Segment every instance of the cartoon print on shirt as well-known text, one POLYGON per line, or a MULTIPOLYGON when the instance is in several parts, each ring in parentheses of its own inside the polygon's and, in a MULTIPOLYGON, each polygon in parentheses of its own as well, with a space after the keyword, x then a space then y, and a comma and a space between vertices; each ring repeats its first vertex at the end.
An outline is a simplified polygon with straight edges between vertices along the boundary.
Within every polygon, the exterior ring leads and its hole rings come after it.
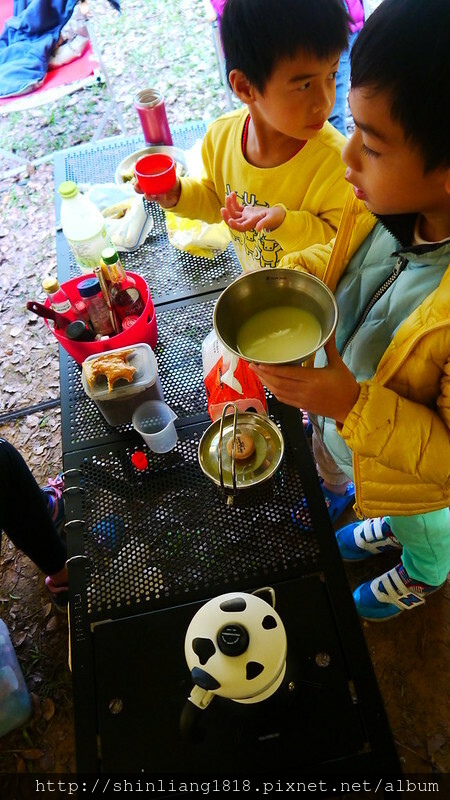
MULTIPOLYGON (((246 268, 265 267, 276 268, 279 258, 278 253, 283 249, 276 239, 268 238, 268 232, 264 230, 259 232, 254 229, 244 232, 230 231, 232 236, 234 245, 239 258, 246 268)), ((254 194, 248 195, 246 190, 242 195, 236 191, 236 196, 239 203, 244 206, 268 208, 269 204, 266 202, 258 202, 254 194)), ((227 195, 231 193, 231 187, 227 183, 226 188, 227 195)))
POLYGON ((262 231, 259 235, 257 244, 255 247, 254 255, 255 259, 259 260, 261 268, 268 267, 273 268, 277 266, 278 260, 278 253, 282 248, 276 240, 268 239, 265 231, 262 231))
POLYGON ((246 255, 247 255, 253 258, 254 254, 255 246, 257 241, 258 235, 255 229, 246 232, 245 237, 243 242, 245 249, 246 255))

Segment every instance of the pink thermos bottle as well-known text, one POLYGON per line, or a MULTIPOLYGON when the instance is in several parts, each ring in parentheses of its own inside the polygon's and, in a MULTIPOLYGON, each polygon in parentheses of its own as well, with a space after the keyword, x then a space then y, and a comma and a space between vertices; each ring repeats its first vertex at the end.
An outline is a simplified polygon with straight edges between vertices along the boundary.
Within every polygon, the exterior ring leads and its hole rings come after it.
POLYGON ((153 145, 160 144, 172 146, 173 142, 167 118, 164 100, 160 92, 155 89, 145 89, 138 92, 134 98, 134 105, 138 113, 146 144, 153 145))

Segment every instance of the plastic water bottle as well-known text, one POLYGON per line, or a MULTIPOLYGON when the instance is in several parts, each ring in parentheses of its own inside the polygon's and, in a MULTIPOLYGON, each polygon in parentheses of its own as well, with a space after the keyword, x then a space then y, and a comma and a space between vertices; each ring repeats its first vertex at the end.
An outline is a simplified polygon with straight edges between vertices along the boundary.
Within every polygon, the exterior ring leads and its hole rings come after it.
POLYGON ((0 737, 23 724, 30 718, 32 710, 31 701, 18 660, 11 642, 6 624, 0 618, 0 737))
POLYGON ((95 204, 80 192, 76 184, 72 181, 66 181, 59 185, 58 191, 62 198, 61 211, 61 223, 63 232, 68 242, 77 263, 83 273, 93 272, 95 268, 100 265, 102 250, 110 244, 105 225, 105 221, 101 213, 95 204))

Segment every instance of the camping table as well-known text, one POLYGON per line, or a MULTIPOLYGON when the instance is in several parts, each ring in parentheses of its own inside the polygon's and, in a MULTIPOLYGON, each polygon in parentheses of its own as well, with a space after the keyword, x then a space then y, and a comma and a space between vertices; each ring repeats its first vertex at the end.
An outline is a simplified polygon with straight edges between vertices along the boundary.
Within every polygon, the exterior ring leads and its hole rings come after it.
MULTIPOLYGON (((397 756, 367 650, 323 499, 298 410, 284 406, 269 396, 269 412, 283 432, 286 454, 274 479, 248 500, 243 492, 231 507, 198 466, 198 441, 210 422, 202 379, 201 343, 212 327, 213 304, 222 289, 241 272, 231 247, 212 261, 177 251, 168 244, 163 213, 155 206, 155 226, 145 245, 134 254, 124 254, 125 268, 141 273, 149 284, 157 315, 158 337, 155 354, 166 401, 177 414, 178 443, 170 453, 159 456, 148 451, 149 469, 139 473, 130 462, 133 453, 146 447, 129 424, 112 429, 82 389, 79 366, 61 350, 60 361, 62 421, 70 579, 70 629, 77 766, 79 772, 220 775, 227 773, 320 776, 340 772, 356 779, 376 774, 400 774, 397 756), (273 586, 288 640, 287 676, 281 688, 265 702, 246 705, 216 697, 203 714, 195 734, 183 739, 179 727, 180 715, 192 686, 184 657, 184 635, 194 613, 209 598, 235 590, 250 591, 266 586, 273 586)), ((55 185, 68 178, 80 183, 110 181, 121 158, 143 146, 141 138, 119 138, 64 151, 55 160, 55 185)), ((78 273, 61 232, 57 234, 58 271, 61 282, 78 273)), ((204 124, 184 127, 175 132, 175 145, 186 148, 204 133, 204 124)))

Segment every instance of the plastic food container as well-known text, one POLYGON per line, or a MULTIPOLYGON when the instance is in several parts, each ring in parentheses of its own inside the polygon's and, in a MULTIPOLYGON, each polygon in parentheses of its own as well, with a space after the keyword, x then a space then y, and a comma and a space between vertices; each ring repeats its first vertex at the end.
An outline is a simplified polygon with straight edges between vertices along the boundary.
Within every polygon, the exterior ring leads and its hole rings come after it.
MULTIPOLYGON (((70 340, 63 331, 52 327, 45 321, 48 327, 61 345, 77 363, 81 364, 88 357, 94 354, 98 355, 105 351, 109 351, 144 342, 154 348, 157 342, 157 331, 156 314, 148 287, 146 282, 140 275, 127 271, 126 272, 134 278, 137 287, 145 304, 144 310, 132 326, 106 340, 91 342, 82 342, 70 340)), ((77 287, 80 282, 86 279, 87 275, 81 275, 66 282, 61 285, 72 302, 80 299, 77 287)), ((45 302, 46 307, 51 307, 48 297, 45 302)), ((93 272, 91 277, 95 277, 93 272)))
MULTIPOLYGON (((131 351, 127 357, 126 363, 135 367, 136 371, 131 382, 121 379, 115 381, 111 392, 108 391, 108 385, 106 375, 98 375, 94 386, 89 386, 84 369, 82 373, 82 384, 86 393, 96 404, 106 421, 112 426, 122 425, 131 422, 134 410, 146 400, 163 400, 163 394, 158 374, 156 358, 150 346, 144 343, 140 343, 130 347, 118 348, 108 353, 110 354, 131 351)), ((93 354, 86 359, 84 363, 88 364, 96 359, 101 354, 93 354)))

